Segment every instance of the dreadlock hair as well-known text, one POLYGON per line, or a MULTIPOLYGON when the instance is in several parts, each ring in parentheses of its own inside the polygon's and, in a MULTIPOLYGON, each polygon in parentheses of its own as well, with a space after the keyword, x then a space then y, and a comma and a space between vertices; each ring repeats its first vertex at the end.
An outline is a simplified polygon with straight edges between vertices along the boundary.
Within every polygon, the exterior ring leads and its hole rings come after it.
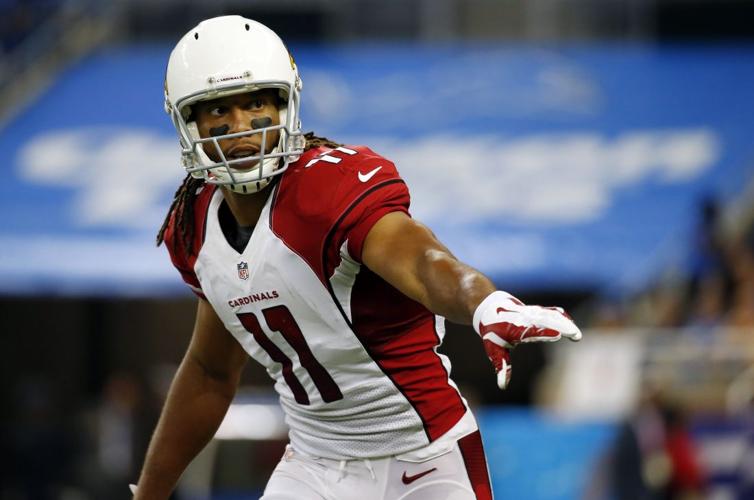
MULTIPOLYGON (((181 241, 189 254, 193 252, 194 228, 194 201, 198 193, 205 185, 204 179, 197 179, 188 174, 184 179, 175 193, 174 197, 163 223, 156 237, 156 245, 160 246, 164 241, 165 232, 175 212, 175 230, 180 232, 181 241)), ((323 146, 335 149, 342 145, 323 137, 315 136, 313 132, 309 132, 304 135, 306 141, 304 151, 323 146)))

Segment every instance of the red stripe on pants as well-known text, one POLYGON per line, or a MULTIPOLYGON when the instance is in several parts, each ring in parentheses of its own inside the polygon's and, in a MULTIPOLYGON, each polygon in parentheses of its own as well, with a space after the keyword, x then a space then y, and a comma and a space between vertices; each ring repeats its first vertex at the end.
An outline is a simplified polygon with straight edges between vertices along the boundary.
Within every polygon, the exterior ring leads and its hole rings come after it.
POLYGON ((477 431, 459 440, 458 444, 465 464, 466 470, 477 500, 492 500, 493 498, 487 465, 480 433, 481 432, 477 431))

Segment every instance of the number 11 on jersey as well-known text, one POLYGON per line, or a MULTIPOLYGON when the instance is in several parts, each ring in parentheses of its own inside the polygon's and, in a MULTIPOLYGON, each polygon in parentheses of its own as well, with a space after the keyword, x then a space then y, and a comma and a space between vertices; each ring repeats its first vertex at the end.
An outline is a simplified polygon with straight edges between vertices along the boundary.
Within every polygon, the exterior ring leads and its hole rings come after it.
MULTIPOLYGON (((343 398, 341 391, 330 375, 314 356, 299 327, 288 308, 283 305, 263 309, 262 313, 267 324, 271 330, 279 332, 286 341, 297 353, 301 366, 306 369, 325 403, 329 403, 343 398)), ((251 313, 239 313, 237 316, 245 329, 252 334, 257 343, 265 350, 272 360, 282 365, 282 375, 298 403, 304 405, 310 405, 309 397, 300 381, 293 372, 293 364, 291 359, 265 334, 255 314, 251 313)))

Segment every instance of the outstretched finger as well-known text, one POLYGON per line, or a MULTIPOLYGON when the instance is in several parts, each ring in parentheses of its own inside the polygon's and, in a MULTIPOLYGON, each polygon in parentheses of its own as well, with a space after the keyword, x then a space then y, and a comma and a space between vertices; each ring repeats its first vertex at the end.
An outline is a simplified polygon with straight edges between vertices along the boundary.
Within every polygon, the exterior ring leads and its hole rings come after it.
POLYGON ((510 363, 503 361, 503 366, 501 370, 497 374, 497 383, 498 387, 502 390, 506 389, 510 381, 511 376, 511 372, 512 372, 510 363))
POLYGON ((488 357, 492 363, 496 373, 497 379, 497 384, 500 389, 505 389, 510 381, 511 373, 511 358, 510 349, 501 346, 485 338, 483 345, 488 357))
POLYGON ((572 341, 577 342, 581 340, 583 335, 581 331, 576 327, 575 331, 564 333, 563 334, 565 337, 572 341))

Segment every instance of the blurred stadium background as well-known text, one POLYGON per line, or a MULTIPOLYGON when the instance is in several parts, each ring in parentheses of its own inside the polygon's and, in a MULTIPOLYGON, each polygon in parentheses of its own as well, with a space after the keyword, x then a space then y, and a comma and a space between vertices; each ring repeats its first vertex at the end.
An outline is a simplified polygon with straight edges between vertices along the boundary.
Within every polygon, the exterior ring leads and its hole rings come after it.
MULTIPOLYGON (((4 154, 0 232, 0 499, 127 499, 126 483, 134 481, 169 381, 189 340, 195 303, 153 238, 182 174, 174 132, 162 109, 162 80, 168 53, 181 34, 205 17, 236 12, 270 25, 290 44, 304 79, 304 127, 346 143, 363 143, 395 160, 412 189, 414 215, 429 224, 455 253, 528 302, 565 305, 587 331, 581 345, 524 346, 515 352, 512 388, 501 394, 473 331, 451 325, 443 349, 453 360, 453 374, 479 415, 498 499, 753 499, 754 491, 754 0, 217 0, 210 2, 182 0, 1 0, 0 5, 0 149, 4 154)), ((175 498, 255 499, 282 451, 286 430, 264 371, 250 362, 239 397, 215 439, 184 476, 175 498)))

